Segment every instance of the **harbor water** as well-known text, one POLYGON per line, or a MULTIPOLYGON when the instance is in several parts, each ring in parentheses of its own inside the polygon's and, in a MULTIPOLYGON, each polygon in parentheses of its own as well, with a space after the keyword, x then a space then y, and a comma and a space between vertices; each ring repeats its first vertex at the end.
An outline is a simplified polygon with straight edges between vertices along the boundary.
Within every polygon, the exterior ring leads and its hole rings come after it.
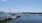
MULTIPOLYGON (((13 19, 13 20, 8 20, 8 21, 0 22, 0 23, 42 23, 42 14, 21 14, 21 17, 18 17, 19 18, 13 19)), ((6 14, 5 15, 2 15, 4 17, 6 14)), ((0 18, 1 18, 1 15, 0 15, 0 18)), ((8 14, 7 15, 8 15, 8 14)))

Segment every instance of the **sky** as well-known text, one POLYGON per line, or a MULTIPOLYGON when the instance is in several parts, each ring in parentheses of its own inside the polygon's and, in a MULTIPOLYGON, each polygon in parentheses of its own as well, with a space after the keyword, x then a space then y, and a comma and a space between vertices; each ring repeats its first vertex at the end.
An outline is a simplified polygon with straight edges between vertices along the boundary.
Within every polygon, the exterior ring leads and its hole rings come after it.
POLYGON ((0 11, 10 12, 9 11, 9 7, 10 9, 10 11, 13 12, 42 12, 42 0, 0 0, 0 11))

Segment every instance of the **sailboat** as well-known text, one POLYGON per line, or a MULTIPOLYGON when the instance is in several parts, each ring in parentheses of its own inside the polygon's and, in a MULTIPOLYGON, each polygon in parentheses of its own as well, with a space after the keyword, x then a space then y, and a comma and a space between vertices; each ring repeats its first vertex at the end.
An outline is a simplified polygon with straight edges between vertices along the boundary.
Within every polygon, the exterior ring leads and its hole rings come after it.
MULTIPOLYGON (((4 16, 0 15, 0 21, 5 21, 16 18, 16 17, 11 15, 11 13, 7 15, 2 15, 4 16)), ((10 12, 10 7, 9 10, 10 12)))
POLYGON ((10 7, 9 9, 11 17, 11 18, 15 19, 13 18, 21 17, 20 14, 21 13, 15 13, 17 14, 13 13, 15 14, 11 13, 10 7))

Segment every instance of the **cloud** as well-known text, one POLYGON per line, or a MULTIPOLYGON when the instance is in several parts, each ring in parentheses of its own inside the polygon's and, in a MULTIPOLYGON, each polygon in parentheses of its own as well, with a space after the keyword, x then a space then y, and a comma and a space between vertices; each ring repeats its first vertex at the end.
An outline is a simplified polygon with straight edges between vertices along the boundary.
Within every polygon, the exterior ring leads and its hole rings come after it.
POLYGON ((6 0, 0 0, 1 1, 8 1, 6 0))

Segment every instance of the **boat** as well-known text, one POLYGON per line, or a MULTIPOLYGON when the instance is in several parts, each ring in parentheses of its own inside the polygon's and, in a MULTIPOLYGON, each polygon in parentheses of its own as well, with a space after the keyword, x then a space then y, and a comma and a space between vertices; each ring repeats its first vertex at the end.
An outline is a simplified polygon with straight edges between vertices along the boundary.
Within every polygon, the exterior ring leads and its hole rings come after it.
MULTIPOLYGON (((9 15, 6 15, 0 16, 0 21, 6 21, 11 19, 15 19, 16 18, 21 17, 20 14, 11 14, 11 11, 9 15)), ((10 12, 10 7, 9 10, 10 12)))
POLYGON ((10 16, 11 15, 4 15, 2 16, 1 14, 0 19, 0 21, 3 21, 11 19, 10 16))

